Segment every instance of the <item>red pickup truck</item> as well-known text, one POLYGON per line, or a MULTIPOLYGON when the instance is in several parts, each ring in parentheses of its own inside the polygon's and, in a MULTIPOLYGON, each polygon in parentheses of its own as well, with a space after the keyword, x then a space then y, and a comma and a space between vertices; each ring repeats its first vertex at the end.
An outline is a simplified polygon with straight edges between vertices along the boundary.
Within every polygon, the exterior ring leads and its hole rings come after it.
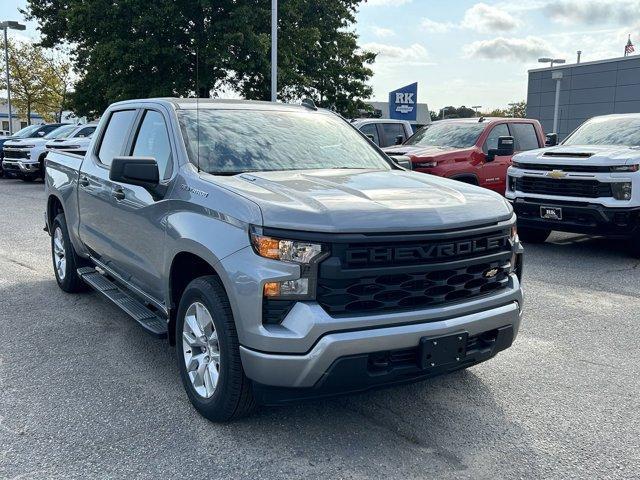
POLYGON ((512 154, 504 156, 491 154, 490 150, 497 150, 499 137, 514 137, 514 153, 544 147, 545 138, 541 125, 537 120, 520 118, 481 118, 454 119, 437 121, 423 127, 401 145, 384 148, 386 153, 394 157, 407 157, 411 160, 413 170, 454 179, 484 187, 504 194, 506 189, 506 172, 511 163, 512 154))

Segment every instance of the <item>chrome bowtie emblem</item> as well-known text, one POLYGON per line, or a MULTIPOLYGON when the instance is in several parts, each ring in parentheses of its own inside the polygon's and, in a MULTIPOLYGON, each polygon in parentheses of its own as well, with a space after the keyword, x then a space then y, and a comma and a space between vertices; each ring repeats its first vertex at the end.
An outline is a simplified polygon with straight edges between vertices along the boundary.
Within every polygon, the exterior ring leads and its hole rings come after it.
POLYGON ((498 268, 493 268, 484 272, 483 275, 484 278, 492 278, 496 276, 498 274, 499 270, 498 268))

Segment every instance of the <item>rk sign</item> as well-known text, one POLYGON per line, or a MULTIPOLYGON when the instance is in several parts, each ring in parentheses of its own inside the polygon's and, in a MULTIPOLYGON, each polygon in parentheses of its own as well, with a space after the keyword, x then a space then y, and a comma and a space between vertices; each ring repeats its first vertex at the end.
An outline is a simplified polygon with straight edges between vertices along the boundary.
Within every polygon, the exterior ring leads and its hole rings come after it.
POLYGON ((417 117, 417 82, 416 82, 389 93, 389 102, 390 118, 394 119, 398 119, 411 121, 415 121, 417 117))

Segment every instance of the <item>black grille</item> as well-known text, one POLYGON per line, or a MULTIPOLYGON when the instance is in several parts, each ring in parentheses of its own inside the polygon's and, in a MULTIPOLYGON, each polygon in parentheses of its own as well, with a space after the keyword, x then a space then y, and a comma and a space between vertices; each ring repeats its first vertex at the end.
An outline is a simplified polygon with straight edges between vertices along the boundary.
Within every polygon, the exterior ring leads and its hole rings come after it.
POLYGON ((509 229, 500 229, 481 234, 435 239, 433 235, 421 242, 412 241, 380 242, 333 244, 331 248, 331 256, 320 264, 316 298, 318 302, 329 314, 336 315, 398 311, 422 308, 450 303, 497 291, 507 286, 511 254, 511 243, 509 239, 509 229))
POLYGON ((610 184, 597 181, 598 180, 576 180, 528 177, 526 176, 516 179, 516 190, 526 193, 574 197, 585 197, 590 198, 607 197, 611 197, 612 193, 610 184))
POLYGON ((3 149, 4 154, 4 158, 11 159, 24 159, 29 158, 28 156, 29 152, 27 151, 11 150, 3 149))
POLYGON ((609 166, 574 165, 562 165, 528 164, 524 164, 513 162, 513 167, 526 170, 543 171, 548 171, 559 170, 569 172, 586 172, 593 173, 591 172, 607 173, 611 171, 609 166))

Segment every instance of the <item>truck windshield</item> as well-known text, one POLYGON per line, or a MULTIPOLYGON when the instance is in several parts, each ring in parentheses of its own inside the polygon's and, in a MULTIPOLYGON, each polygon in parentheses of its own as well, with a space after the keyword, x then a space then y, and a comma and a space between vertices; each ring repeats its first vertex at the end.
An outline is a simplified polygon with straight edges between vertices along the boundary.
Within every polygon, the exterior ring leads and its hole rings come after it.
POLYGON ((29 138, 30 135, 34 132, 40 128, 40 125, 30 125, 20 130, 13 135, 14 138, 29 138))
POLYGON ((43 138, 48 139, 59 139, 66 138, 78 127, 75 125, 63 125, 53 130, 44 136, 43 138))
POLYGON ((178 116, 191 162, 207 173, 229 175, 250 171, 325 169, 336 168, 390 170, 390 164, 352 127, 337 116, 313 112, 201 109, 197 115, 195 110, 178 110, 178 116))
POLYGON ((430 124, 417 131, 404 145, 430 146, 434 146, 458 148, 467 148, 473 146, 484 129, 485 125, 481 123, 470 123, 442 121, 430 124))
POLYGON ((601 117, 589 120, 582 125, 561 144, 566 145, 610 145, 633 146, 640 146, 640 118, 636 117, 601 117))

